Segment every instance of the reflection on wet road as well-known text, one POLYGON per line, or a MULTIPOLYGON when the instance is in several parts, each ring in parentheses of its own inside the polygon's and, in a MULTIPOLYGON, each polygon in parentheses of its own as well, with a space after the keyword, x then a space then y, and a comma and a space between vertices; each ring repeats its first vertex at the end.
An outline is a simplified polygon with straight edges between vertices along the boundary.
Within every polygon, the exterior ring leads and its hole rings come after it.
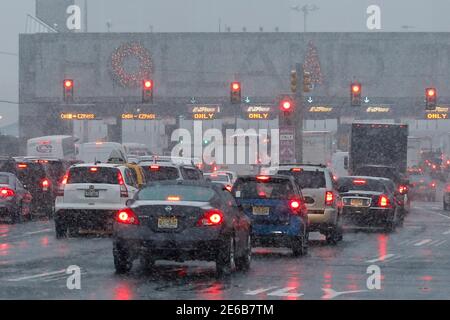
POLYGON ((450 258, 450 217, 442 209, 439 203, 415 202, 412 211, 401 228, 394 233, 366 232, 350 231, 345 234, 344 241, 335 246, 326 245, 320 235, 312 233, 309 254, 305 257, 293 258, 289 249, 254 248, 252 265, 249 272, 233 274, 230 278, 216 278, 214 263, 196 262, 175 263, 171 262, 158 262, 154 268, 147 270, 140 266, 138 260, 130 275, 119 276, 114 273, 111 238, 80 238, 55 240, 52 221, 39 221, 16 225, 0 224, 0 299, 12 298, 25 299, 194 299, 202 300, 217 299, 284 299, 288 300, 307 299, 448 299, 450 295, 448 265, 450 258), (81 268, 81 290, 69 290, 66 284, 68 276, 66 269, 73 264, 81 268), (381 272, 381 289, 372 289, 368 287, 371 266, 377 266, 381 272))

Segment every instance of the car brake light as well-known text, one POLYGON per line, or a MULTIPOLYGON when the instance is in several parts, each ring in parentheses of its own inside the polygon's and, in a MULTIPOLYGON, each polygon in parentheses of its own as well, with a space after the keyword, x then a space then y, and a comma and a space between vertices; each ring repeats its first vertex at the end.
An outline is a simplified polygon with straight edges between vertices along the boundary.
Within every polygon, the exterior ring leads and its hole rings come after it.
POLYGON ((119 211, 118 212, 116 216, 116 221, 119 223, 124 224, 135 225, 139 225, 139 221, 138 218, 132 209, 128 208, 124 209, 119 211))
POLYGON ((379 198, 378 203, 379 207, 384 207, 384 208, 389 206, 389 200, 387 196, 383 195, 382 194, 379 198))
POLYGON ((90 172, 98 172, 98 168, 96 167, 91 167, 90 170, 90 172))
POLYGON ((156 165, 151 165, 150 168, 151 171, 158 171, 160 168, 160 166, 156 165))
POLYGON ((361 179, 355 179, 354 181, 353 179, 353 184, 358 185, 363 185, 367 183, 367 180, 361 179))
POLYGON ((168 196, 167 199, 167 201, 180 201, 181 198, 178 196, 168 196))
POLYGON ((303 170, 300 168, 293 168, 292 167, 291 172, 300 172, 303 170))
POLYGON ((435 188, 436 187, 436 183, 435 182, 431 182, 433 183, 430 183, 430 187, 435 188))
POLYGON ((232 186, 231 185, 227 185, 225 188, 230 192, 232 191, 232 186))
POLYGON ((214 210, 209 210, 204 213, 204 214, 199 220, 197 224, 199 226, 215 226, 220 225, 223 221, 223 213, 219 210, 212 209, 214 210))
POLYGON ((41 182, 41 186, 43 191, 48 191, 48 189, 50 186, 50 181, 47 179, 43 179, 41 182))
POLYGON ((399 193, 401 194, 405 194, 407 190, 407 186, 404 185, 400 185, 399 188, 399 193))
POLYGON ((125 198, 128 197, 128 191, 123 178, 121 171, 118 171, 118 182, 120 186, 120 195, 123 199, 124 196, 125 198))
POLYGON ((19 164, 16 166, 20 169, 24 169, 28 167, 28 165, 26 164, 19 164))
POLYGON ((6 188, 0 188, 0 197, 5 198, 11 197, 15 196, 15 194, 14 190, 4 187, 6 188))
POLYGON ((259 181, 261 181, 266 182, 270 180, 270 177, 268 176, 258 176, 255 178, 259 181))
POLYGON ((300 201, 296 200, 291 200, 289 204, 290 208, 294 211, 297 211, 300 207, 301 206, 300 201))
POLYGON ((325 195, 325 202, 326 206, 332 206, 334 201, 334 195, 332 191, 327 191, 325 195))
POLYGON ((64 176, 59 187, 57 191, 57 196, 64 196, 64 189, 66 184, 67 184, 69 177, 69 173, 67 172, 64 176))

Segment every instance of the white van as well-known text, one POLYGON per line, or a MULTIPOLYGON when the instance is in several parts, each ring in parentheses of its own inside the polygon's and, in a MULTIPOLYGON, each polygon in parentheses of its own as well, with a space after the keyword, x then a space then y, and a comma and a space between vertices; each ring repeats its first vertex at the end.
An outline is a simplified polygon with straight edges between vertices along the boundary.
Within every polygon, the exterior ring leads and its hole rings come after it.
POLYGON ((76 160, 76 151, 75 144, 78 140, 78 138, 72 136, 56 135, 54 136, 47 136, 34 138, 27 141, 27 156, 36 157, 54 158, 68 160, 76 160))
POLYGON ((94 163, 96 162, 107 163, 110 158, 119 158, 124 161, 125 164, 128 161, 124 147, 120 143, 110 142, 93 142, 91 143, 83 143, 79 145, 78 150, 77 159, 86 163, 94 163))
POLYGON ((344 152, 338 151, 339 152, 335 152, 332 156, 331 167, 332 174, 339 178, 340 177, 348 176, 349 174, 348 170, 349 168, 349 154, 348 152, 344 152))
POLYGON ((149 149, 145 144, 135 143, 123 143, 123 146, 127 155, 140 156, 144 156, 151 155, 151 153, 149 149))

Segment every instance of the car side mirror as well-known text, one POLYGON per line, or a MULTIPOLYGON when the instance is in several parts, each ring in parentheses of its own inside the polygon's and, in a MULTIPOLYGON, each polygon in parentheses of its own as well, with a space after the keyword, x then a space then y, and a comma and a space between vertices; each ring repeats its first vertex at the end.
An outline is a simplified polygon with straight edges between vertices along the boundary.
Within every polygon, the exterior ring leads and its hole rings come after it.
POLYGON ((342 186, 338 188, 338 192, 341 193, 345 193, 349 192, 349 188, 346 186, 342 186))
POLYGON ((128 199, 126 202, 126 206, 129 207, 133 205, 136 201, 133 199, 128 199))

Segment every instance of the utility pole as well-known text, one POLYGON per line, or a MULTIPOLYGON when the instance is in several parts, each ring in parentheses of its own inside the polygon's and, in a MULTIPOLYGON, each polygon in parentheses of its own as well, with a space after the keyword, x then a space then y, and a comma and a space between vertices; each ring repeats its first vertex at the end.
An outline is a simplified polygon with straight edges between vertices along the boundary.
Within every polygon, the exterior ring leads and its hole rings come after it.
POLYGON ((303 124, 304 120, 303 95, 302 96, 303 88, 303 80, 304 74, 303 65, 300 63, 296 63, 296 69, 298 85, 297 89, 295 93, 295 106, 294 115, 295 123, 294 127, 295 133, 295 147, 296 161, 301 164, 303 160, 303 124))

